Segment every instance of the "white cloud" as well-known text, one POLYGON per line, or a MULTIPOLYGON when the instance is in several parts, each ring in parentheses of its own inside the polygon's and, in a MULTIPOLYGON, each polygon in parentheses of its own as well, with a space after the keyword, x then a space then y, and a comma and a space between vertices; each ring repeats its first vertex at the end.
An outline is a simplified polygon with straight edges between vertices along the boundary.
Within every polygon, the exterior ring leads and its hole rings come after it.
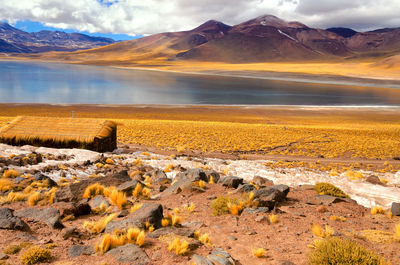
POLYGON ((6 20, 13 22, 20 20, 28 20, 37 21, 49 26, 67 29, 75 29, 80 31, 127 34, 131 35, 142 34, 151 34, 159 32, 185 30, 193 28, 210 19, 215 19, 231 25, 237 24, 264 14, 272 14, 287 20, 297 20, 314 27, 347 26, 360 30, 383 27, 395 27, 400 26, 400 19, 397 12, 400 8, 399 0, 335 0, 243 0, 118 0, 20 0, 16 1, 8 0, 0 0, 0 20, 6 20))

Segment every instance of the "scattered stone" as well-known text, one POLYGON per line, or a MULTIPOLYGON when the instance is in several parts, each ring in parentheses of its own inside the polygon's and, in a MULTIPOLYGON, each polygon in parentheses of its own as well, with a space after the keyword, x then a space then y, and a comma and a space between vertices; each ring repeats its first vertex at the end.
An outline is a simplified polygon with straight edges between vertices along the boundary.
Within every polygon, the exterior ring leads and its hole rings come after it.
POLYGON ((151 263, 150 260, 147 255, 141 248, 136 245, 132 244, 126 244, 128 245, 121 246, 113 249, 107 252, 107 254, 115 256, 116 260, 121 263, 128 263, 138 265, 146 265, 151 263))
POLYGON ((234 188, 236 189, 239 185, 243 184, 243 178, 240 178, 236 176, 227 176, 221 179, 220 179, 219 183, 220 183, 224 186, 228 187, 229 188, 234 188))
POLYGON ((206 171, 205 172, 205 173, 207 176, 208 181, 206 182, 209 182, 211 178, 211 175, 214 181, 214 183, 218 183, 220 179, 220 174, 214 170, 208 170, 206 171))
POLYGON ((201 169, 197 168, 192 168, 194 169, 190 169, 185 172, 184 171, 184 176, 192 181, 197 181, 204 180, 202 181, 208 182, 208 178, 205 172, 201 169))
POLYGON ((67 228, 63 230, 62 236, 64 240, 65 240, 73 236, 73 234, 77 232, 77 229, 74 227, 69 227, 71 228, 67 228))
POLYGON ((263 215, 259 216, 258 215, 255 219, 256 222, 262 222, 267 221, 267 218, 263 215))
POLYGON ((68 254, 69 258, 74 258, 83 255, 92 255, 96 252, 94 252, 94 248, 91 246, 77 245, 72 245, 68 251, 68 254))
POLYGON ((217 198, 217 196, 215 195, 210 195, 212 196, 207 196, 206 199, 209 200, 213 200, 217 198))
POLYGON ((125 182, 121 184, 117 187, 117 190, 120 191, 127 193, 132 193, 132 192, 136 186, 139 182, 136 180, 132 180, 125 182))
POLYGON ((243 214, 249 214, 266 213, 270 211, 271 210, 267 207, 259 207, 255 209, 251 208, 246 208, 243 210, 243 214))
POLYGON ((195 230, 197 230, 204 226, 205 226, 203 222, 199 221, 189 221, 191 222, 186 222, 182 224, 183 227, 187 227, 191 228, 195 230))
POLYGON ((238 240, 238 238, 234 236, 230 235, 229 234, 228 239, 234 241, 238 240))
POLYGON ((371 175, 366 178, 366 182, 376 185, 380 185, 384 186, 385 184, 382 182, 381 182, 380 178, 375 175, 371 175))
POLYGON ((80 201, 82 198, 84 192, 87 187, 92 184, 97 183, 108 186, 115 186, 131 180, 126 170, 122 170, 122 171, 109 175, 105 177, 91 178, 82 180, 76 183, 71 183, 70 185, 60 188, 55 194, 55 201, 58 202, 62 201, 67 202, 80 201))
POLYGON ((91 209, 99 208, 102 205, 100 204, 104 204, 107 208, 111 205, 109 203, 104 196, 100 195, 97 195, 88 202, 91 209))
POLYGON ((254 176, 252 180, 252 184, 253 183, 258 186, 268 186, 266 187, 272 186, 274 185, 273 181, 269 180, 269 179, 259 176, 254 176))
POLYGON ((316 203, 328 205, 345 201, 344 198, 341 198, 329 195, 318 195, 314 197, 316 198, 314 199, 318 202, 316 203))
POLYGON ((316 211, 320 213, 324 213, 329 212, 329 211, 326 206, 320 206, 316 208, 316 211))
POLYGON ((290 261, 282 260, 284 261, 279 261, 279 263, 277 264, 282 265, 296 265, 296 264, 290 261))
POLYGON ((64 226, 61 221, 60 218, 60 213, 58 209, 54 208, 36 209, 38 208, 24 208, 26 209, 19 210, 14 213, 16 217, 31 219, 35 221, 42 222, 46 224, 51 228, 60 229, 64 228, 64 226))
POLYGON ((240 184, 236 190, 236 192, 239 192, 248 193, 256 189, 256 187, 254 185, 250 184, 242 184, 241 186, 240 184))
POLYGON ((231 263, 227 258, 219 256, 212 254, 207 256, 208 259, 214 263, 212 264, 219 265, 231 265, 235 263, 231 263))
POLYGON ((0 260, 5 260, 9 258, 9 256, 8 255, 4 253, 0 253, 0 260))
POLYGON ((209 260, 199 255, 195 254, 194 254, 192 258, 192 262, 197 265, 214 265, 212 264, 214 263, 209 260))
POLYGON ((393 202, 391 207, 391 211, 393 215, 398 216, 400 216, 400 203, 393 202))
POLYGON ((117 217, 121 218, 124 217, 128 216, 130 212, 129 210, 125 209, 123 210, 121 210, 118 215, 117 217))
POLYGON ((158 238, 161 236, 167 235, 172 233, 181 236, 188 237, 192 237, 194 236, 194 232, 192 229, 183 227, 180 228, 172 226, 167 226, 169 227, 163 227, 156 230, 148 234, 147 236, 151 238, 158 238))
POLYGON ((116 229, 125 230, 131 227, 137 226, 138 227, 143 228, 146 222, 147 222, 157 228, 161 227, 161 221, 163 217, 163 212, 162 205, 158 204, 144 203, 141 208, 140 208, 134 212, 129 214, 125 219, 121 220, 114 220, 108 223, 106 227, 106 232, 111 232, 116 229))
POLYGON ((0 208, 0 229, 17 230, 26 231, 30 231, 30 229, 28 225, 18 217, 14 216, 13 212, 14 211, 8 208, 0 208))
POLYGON ((35 182, 36 181, 47 181, 49 186, 51 187, 58 186, 56 182, 49 177, 45 175, 41 174, 37 174, 39 175, 34 175, 35 182))
POLYGON ((171 181, 167 176, 163 170, 159 169, 156 169, 152 172, 151 177, 152 178, 154 183, 164 183, 162 184, 170 183, 171 181), (166 181, 168 182, 165 182, 166 181))

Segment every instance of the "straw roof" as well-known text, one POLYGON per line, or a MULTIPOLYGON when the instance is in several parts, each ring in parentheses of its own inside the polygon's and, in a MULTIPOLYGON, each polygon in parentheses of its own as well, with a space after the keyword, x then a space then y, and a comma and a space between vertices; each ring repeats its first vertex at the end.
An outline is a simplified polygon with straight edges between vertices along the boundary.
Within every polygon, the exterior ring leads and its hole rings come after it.
POLYGON ((0 139, 13 139, 16 141, 22 141, 24 142, 38 140, 52 142, 69 142, 71 141, 83 143, 89 143, 94 142, 95 138, 102 139, 111 135, 116 128, 115 122, 99 119, 67 118, 36 117, 32 116, 19 116, 8 124, 0 129, 0 139))

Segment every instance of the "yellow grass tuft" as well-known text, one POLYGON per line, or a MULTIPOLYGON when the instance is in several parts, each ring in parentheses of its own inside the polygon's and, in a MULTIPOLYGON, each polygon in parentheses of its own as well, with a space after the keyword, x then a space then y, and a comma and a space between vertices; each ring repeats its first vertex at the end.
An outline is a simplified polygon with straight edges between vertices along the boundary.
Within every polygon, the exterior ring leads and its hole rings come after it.
POLYGON ((194 203, 189 203, 191 204, 188 204, 184 206, 184 210, 188 211, 189 212, 193 212, 195 208, 195 207, 194 203))
POLYGON ((88 186, 85 190, 83 196, 83 198, 92 198, 96 196, 97 195, 104 195, 104 193, 105 187, 102 185, 98 183, 94 183, 94 184, 88 186))
POLYGON ((171 225, 170 224, 170 220, 166 218, 163 218, 161 221, 161 225, 164 227, 171 225))
POLYGON ((269 222, 272 224, 275 224, 279 222, 278 217, 276 215, 272 214, 267 218, 269 218, 269 222))
POLYGON ((209 233, 205 233, 205 234, 199 236, 198 239, 201 243, 202 242, 205 246, 206 244, 211 245, 211 240, 208 234, 209 233))
POLYGON ((117 189, 113 189, 109 196, 108 196, 110 200, 114 205, 118 206, 118 208, 122 210, 124 208, 127 203, 127 201, 125 193, 123 192, 118 191, 117 189))
POLYGON ((385 210, 380 206, 374 206, 371 210, 371 214, 373 215, 380 214, 385 214, 385 210))
POLYGON ((112 207, 107 207, 107 205, 103 202, 101 202, 100 206, 96 208, 91 209, 91 211, 95 214, 102 214, 109 211, 111 208, 112 207))
POLYGON ((100 239, 100 243, 96 244, 94 248, 95 250, 95 252, 104 253, 113 248, 124 245, 125 241, 125 236, 121 236, 108 234, 104 234, 101 240, 100 239))
POLYGON ((209 184, 215 184, 215 182, 213 176, 210 176, 209 180, 209 184))
POLYGON ((107 158, 105 162, 107 164, 111 165, 115 164, 115 161, 113 159, 109 158, 107 158))
POLYGON ((27 201, 28 205, 33 206, 37 204, 41 198, 41 193, 36 191, 32 192, 29 196, 27 201))
POLYGON ((315 184, 314 188, 317 193, 321 195, 328 195, 345 198, 346 198, 350 197, 342 191, 342 190, 335 186, 329 183, 322 182, 320 183, 315 184))
POLYGON ((171 222, 172 226, 175 226, 180 225, 181 221, 181 217, 176 214, 172 216, 171 222))
MULTIPOLYGON (((136 243, 140 248, 145 242, 145 232, 143 231, 141 231, 138 235, 136 239, 136 243)), ((154 227, 153 228, 154 230, 154 227)))
POLYGON ((145 187, 146 188, 143 188, 141 193, 143 197, 144 198, 148 198, 146 199, 150 198, 151 194, 151 190, 150 189, 145 187))
POLYGON ((98 234, 104 231, 106 225, 116 217, 117 217, 118 213, 114 213, 100 219, 99 221, 95 222, 91 222, 85 221, 83 225, 83 227, 91 232, 91 233, 98 234))
POLYGON ((0 191, 2 192, 6 192, 10 190, 13 190, 14 186, 13 187, 13 182, 8 179, 2 179, 4 178, 0 179, 0 191))
POLYGON ((143 204, 140 203, 136 203, 131 207, 130 212, 132 213, 141 208, 143 204))
POLYGON ((253 255, 258 258, 262 258, 266 257, 266 250, 263 248, 260 248, 253 250, 253 255))
POLYGON ((182 240, 178 237, 176 237, 173 241, 169 243, 168 249, 169 251, 173 251, 175 250, 176 255, 184 255, 188 253, 189 251, 189 244, 186 240, 182 240))
POLYGON ((15 178, 20 176, 22 174, 17 171, 12 169, 10 170, 5 170, 3 174, 3 177, 6 178, 15 178))
POLYGON ((314 235, 321 238, 327 238, 333 235, 334 233, 334 229, 331 227, 327 225, 325 225, 325 230, 322 229, 320 225, 316 224, 313 224, 311 228, 311 230, 313 234, 314 235))
POLYGON ((135 186, 135 188, 132 193, 133 197, 138 198, 139 198, 140 195, 142 191, 142 185, 140 183, 136 183, 138 184, 135 186))
POLYGON ((396 224, 395 229, 395 235, 400 241, 400 223, 398 224, 396 224))

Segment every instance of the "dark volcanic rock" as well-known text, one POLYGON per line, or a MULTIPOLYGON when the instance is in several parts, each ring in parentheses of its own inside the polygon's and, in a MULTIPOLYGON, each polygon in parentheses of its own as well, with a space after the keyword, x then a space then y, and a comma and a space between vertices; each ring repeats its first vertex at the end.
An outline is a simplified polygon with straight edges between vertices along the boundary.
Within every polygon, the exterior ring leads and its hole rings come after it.
POLYGON ((234 176, 227 176, 221 179, 220 179, 219 183, 220 183, 224 186, 231 188, 235 188, 236 189, 239 185, 243 184, 243 178, 241 178, 234 176))
POLYGON ((57 183, 53 180, 47 176, 46 176, 42 174, 37 174, 39 175, 35 175, 34 178, 37 181, 47 181, 50 187, 58 186, 57 185, 57 183))
POLYGON ((114 220, 108 223, 106 227, 106 232, 111 232, 117 229, 125 230, 131 227, 138 227, 143 228, 145 223, 147 222, 157 228, 161 227, 161 221, 163 217, 163 210, 161 204, 156 204, 144 203, 141 208, 130 214, 126 218, 122 220, 114 220))
POLYGON ((72 245, 68 251, 68 254, 69 258, 74 258, 83 255, 92 255, 96 252, 94 252, 94 248, 92 246, 74 245, 73 246, 72 245))
POLYGON ((400 216, 400 203, 393 202, 391 207, 391 211, 393 215, 398 216, 400 216))
POLYGON ((151 263, 150 260, 147 255, 141 248, 136 245, 130 244, 126 244, 128 245, 121 246, 113 249, 107 252, 107 254, 115 256, 116 260, 121 263, 128 263, 138 265, 146 265, 151 263))
POLYGON ((108 186, 116 186, 131 180, 128 175, 126 169, 119 172, 105 177, 92 178, 83 180, 77 183, 73 183, 69 185, 62 188, 55 193, 55 202, 63 201, 68 202, 73 201, 77 201, 81 200, 84 192, 87 187, 92 184, 97 183, 108 186))
POLYGON ((185 172, 184 171, 184 176, 192 181, 197 181, 202 180, 206 182, 208 181, 208 178, 205 172, 201 169, 197 168, 192 168, 194 169, 190 169, 185 172))
POLYGON ((127 193, 131 193, 139 182, 136 180, 132 180, 125 182, 118 186, 117 189, 119 191, 121 191, 127 193))
POLYGON ((273 208, 277 202, 281 202, 285 200, 290 189, 288 186, 284 185, 275 185, 268 188, 264 188, 260 189, 254 191, 254 201, 258 202, 259 207, 268 207, 269 209, 273 209, 273 208))
POLYGON ((58 209, 54 208, 36 209, 38 208, 26 208, 21 210, 15 211, 15 216, 22 218, 32 219, 32 220, 40 222, 47 224, 50 228, 62 229, 64 226, 61 222, 60 217, 60 213, 58 209))
POLYGON ((13 215, 13 210, 12 210, 8 208, 0 208, 0 229, 18 230, 25 231, 30 231, 29 226, 23 221, 19 218, 13 215))
POLYGON ((208 179, 207 182, 209 182, 211 178, 212 176, 214 181, 216 183, 218 183, 220 179, 220 174, 214 170, 209 170, 205 171, 206 174, 208 179))
POLYGON ((151 238, 158 238, 161 236, 173 233, 174 234, 181 236, 189 237, 193 237, 194 233, 194 231, 193 230, 189 228, 181 227, 180 228, 172 226, 167 226, 169 227, 163 227, 156 230, 148 234, 147 236, 151 238))
POLYGON ((247 193, 252 191, 256 189, 254 185, 250 184, 242 184, 244 185, 239 185, 236 191, 238 192, 242 192, 247 193))
POLYGON ((383 185, 385 184, 381 182, 380 178, 374 175, 372 175, 366 178, 366 182, 368 182, 372 184, 379 185, 383 185))

